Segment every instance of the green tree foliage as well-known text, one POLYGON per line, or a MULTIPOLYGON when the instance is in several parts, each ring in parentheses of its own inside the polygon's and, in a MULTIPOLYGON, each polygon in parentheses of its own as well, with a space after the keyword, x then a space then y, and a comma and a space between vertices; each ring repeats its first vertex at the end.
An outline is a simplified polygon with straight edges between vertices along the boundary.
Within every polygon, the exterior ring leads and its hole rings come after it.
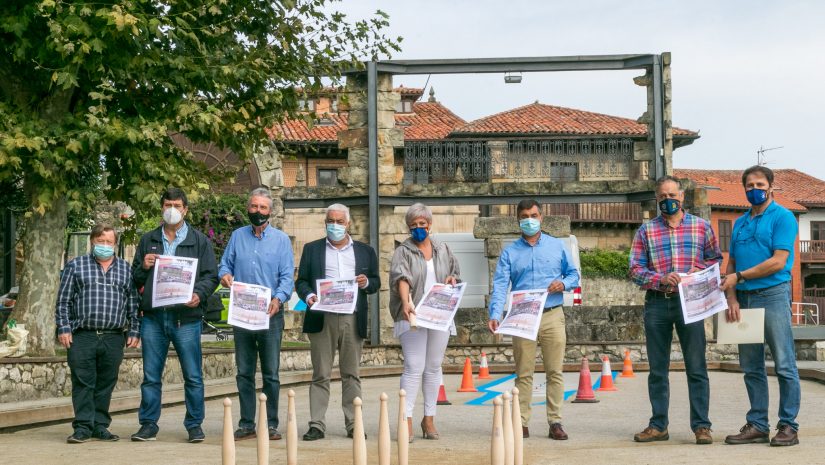
POLYGON ((620 279, 625 279, 628 277, 629 261, 629 250, 624 250, 589 249, 580 251, 580 259, 583 277, 604 277, 620 279))
POLYGON ((400 42, 383 34, 389 18, 379 10, 374 17, 353 22, 333 9, 332 0, 95 0, 3 0, 0 4, 0 183, 18 182, 26 201, 26 221, 18 321, 28 323, 34 352, 50 354, 53 337, 51 321, 58 272, 55 259, 69 214, 87 209, 98 194, 89 188, 89 179, 107 179, 103 192, 110 201, 124 201, 136 211, 135 223, 156 212, 161 190, 170 185, 179 186, 194 194, 209 189, 209 183, 232 174, 211 173, 171 141, 168 134, 179 131, 195 142, 212 142, 247 159, 256 144, 265 137, 262 128, 288 116, 296 116, 299 87, 310 90, 320 88, 322 77, 337 77, 363 59, 388 55, 400 42))
POLYGON ((209 237, 213 244, 217 260, 220 260, 230 238, 232 231, 248 224, 246 205, 248 200, 247 195, 227 194, 212 194, 203 196, 198 202, 191 203, 187 219, 191 224, 209 237))

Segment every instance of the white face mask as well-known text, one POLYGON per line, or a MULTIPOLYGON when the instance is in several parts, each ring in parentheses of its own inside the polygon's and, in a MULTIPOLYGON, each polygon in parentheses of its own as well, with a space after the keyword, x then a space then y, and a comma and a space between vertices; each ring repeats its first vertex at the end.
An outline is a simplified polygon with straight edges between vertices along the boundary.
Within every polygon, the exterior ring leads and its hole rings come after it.
POLYGON ((164 210, 163 215, 163 219, 166 224, 173 225, 177 225, 182 219, 182 214, 177 208, 171 207, 164 210))

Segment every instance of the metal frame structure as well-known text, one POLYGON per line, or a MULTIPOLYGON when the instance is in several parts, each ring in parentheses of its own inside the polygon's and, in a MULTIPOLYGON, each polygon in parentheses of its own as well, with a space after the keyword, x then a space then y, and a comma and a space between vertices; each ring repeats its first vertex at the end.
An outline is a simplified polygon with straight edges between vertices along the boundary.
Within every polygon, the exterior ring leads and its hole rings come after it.
MULTIPOLYGON (((653 166, 650 171, 654 179, 664 175, 664 126, 663 73, 661 56, 654 54, 629 54, 625 55, 604 55, 582 56, 458 59, 372 61, 367 63, 369 186, 369 226, 370 244, 376 251, 380 250, 379 245, 378 209, 380 205, 409 205, 416 201, 425 202, 430 205, 467 204, 489 205, 501 202, 501 198, 489 197, 418 198, 386 197, 382 200, 379 196, 377 178, 378 156, 377 123, 377 78, 379 72, 397 75, 503 73, 618 70, 641 69, 650 69, 653 77, 653 99, 654 103, 653 126, 654 149, 653 166)), ((370 300, 371 314, 371 344, 377 345, 380 341, 379 303, 377 294, 373 294, 370 300)), ((536 197, 540 201, 572 202, 579 196, 552 195, 536 197)), ((633 201, 634 195, 603 195, 605 202, 633 201)), ((587 196, 592 201, 594 196, 587 196)))
MULTIPOLYGON (((664 96, 662 56, 654 54, 528 57, 459 59, 391 60, 366 62, 368 122, 368 195, 333 200, 350 205, 369 205, 369 228, 370 244, 376 251, 380 250, 379 243, 379 206, 397 206, 410 205, 415 202, 424 202, 430 205, 448 205, 469 204, 488 205, 499 204, 510 198, 521 198, 525 196, 492 196, 428 197, 379 196, 378 172, 377 83, 379 73, 398 75, 509 73, 629 70, 633 69, 650 70, 653 78, 653 132, 654 154, 650 175, 653 180, 665 174, 664 151, 664 96)), ((652 199, 651 193, 631 193, 627 194, 601 194, 579 195, 555 194, 531 196, 542 202, 578 202, 582 201, 619 202, 643 201, 652 199)), ((378 293, 370 296, 371 317, 370 343, 374 345, 380 344, 379 306, 378 293)), ((330 199, 289 199, 284 202, 285 208, 323 207, 330 203, 330 199)))

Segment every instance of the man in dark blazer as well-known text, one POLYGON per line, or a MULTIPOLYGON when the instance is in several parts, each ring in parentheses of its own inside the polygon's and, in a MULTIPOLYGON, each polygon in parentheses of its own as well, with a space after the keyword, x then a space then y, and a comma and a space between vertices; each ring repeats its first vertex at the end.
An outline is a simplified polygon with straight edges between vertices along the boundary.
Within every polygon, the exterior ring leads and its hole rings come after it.
POLYGON ((362 343, 367 334, 368 307, 366 295, 379 291, 378 260, 375 252, 369 245, 352 240, 347 232, 350 222, 349 208, 340 204, 333 204, 327 208, 325 220, 326 237, 309 243, 304 246, 301 257, 296 288, 298 295, 310 307, 318 301, 316 280, 354 278, 359 287, 354 314, 333 313, 307 309, 302 330, 308 334, 311 344, 311 356, 313 375, 309 391, 311 418, 308 431, 302 439, 310 441, 324 438, 326 429, 325 416, 329 400, 331 370, 336 351, 338 351, 339 367, 342 384, 342 405, 348 438, 353 436, 354 420, 353 400, 361 395, 361 385, 359 371, 362 343))

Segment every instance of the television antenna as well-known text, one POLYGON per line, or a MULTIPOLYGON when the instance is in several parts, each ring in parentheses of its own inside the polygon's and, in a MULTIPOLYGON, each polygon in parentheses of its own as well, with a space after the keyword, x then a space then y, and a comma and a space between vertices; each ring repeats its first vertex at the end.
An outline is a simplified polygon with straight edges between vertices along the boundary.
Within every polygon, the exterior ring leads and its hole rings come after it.
POLYGON ((765 152, 784 148, 784 146, 780 146, 769 148, 765 148, 761 145, 760 148, 757 152, 757 165, 763 166, 767 164, 767 160, 765 158, 765 152))

